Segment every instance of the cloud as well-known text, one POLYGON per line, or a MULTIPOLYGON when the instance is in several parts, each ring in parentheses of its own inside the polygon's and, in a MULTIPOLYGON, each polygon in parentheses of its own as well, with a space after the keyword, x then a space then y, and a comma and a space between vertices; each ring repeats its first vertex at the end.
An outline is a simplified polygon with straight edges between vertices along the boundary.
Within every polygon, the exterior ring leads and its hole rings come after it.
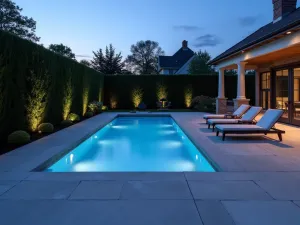
POLYGON ((176 30, 191 31, 197 31, 203 29, 197 26, 184 25, 180 25, 178 26, 173 26, 173 29, 176 30))
POLYGON ((194 46, 197 47, 213 47, 221 43, 221 40, 215 35, 210 34, 206 34, 206 35, 201 36, 197 38, 196 38, 194 46))
POLYGON ((253 25, 258 21, 259 17, 260 16, 247 16, 243 17, 240 17, 238 20, 239 24, 242 26, 251 26, 253 25))

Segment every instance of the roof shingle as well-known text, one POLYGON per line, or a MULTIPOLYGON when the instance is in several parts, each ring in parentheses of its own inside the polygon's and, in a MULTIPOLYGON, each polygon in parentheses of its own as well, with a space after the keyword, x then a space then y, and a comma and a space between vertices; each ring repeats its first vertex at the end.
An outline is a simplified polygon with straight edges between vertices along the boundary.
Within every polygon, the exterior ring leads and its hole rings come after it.
POLYGON ((210 64, 215 64, 216 62, 221 60, 231 55, 260 42, 265 40, 282 32, 284 32, 300 24, 300 7, 293 12, 289 14, 283 18, 279 21, 275 23, 272 22, 262 27, 241 41, 218 56, 212 60, 211 59, 210 64))
POLYGON ((182 67, 190 58, 194 56, 194 52, 191 49, 187 48, 185 49, 181 48, 172 56, 159 56, 159 66, 163 68, 171 68, 178 69, 182 67))

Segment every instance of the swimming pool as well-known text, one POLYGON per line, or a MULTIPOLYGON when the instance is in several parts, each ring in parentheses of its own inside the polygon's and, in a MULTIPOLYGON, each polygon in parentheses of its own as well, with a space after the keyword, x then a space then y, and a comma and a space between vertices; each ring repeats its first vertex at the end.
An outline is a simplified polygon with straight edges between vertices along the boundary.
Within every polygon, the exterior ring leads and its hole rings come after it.
POLYGON ((171 117, 160 116, 162 117, 118 117, 90 137, 46 170, 50 172, 87 172, 140 171, 191 171, 214 172, 215 170, 184 133, 171 117))

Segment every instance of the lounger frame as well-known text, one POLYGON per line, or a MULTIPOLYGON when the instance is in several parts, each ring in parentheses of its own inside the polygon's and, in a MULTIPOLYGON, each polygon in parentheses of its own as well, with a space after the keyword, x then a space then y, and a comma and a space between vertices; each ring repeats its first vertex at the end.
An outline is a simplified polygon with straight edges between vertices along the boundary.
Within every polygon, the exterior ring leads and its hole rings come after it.
POLYGON ((244 131, 232 130, 224 131, 220 130, 217 126, 216 136, 219 136, 220 131, 222 134, 222 139, 224 142, 226 134, 264 134, 266 135, 271 133, 275 133, 277 134, 280 141, 282 141, 282 134, 286 133, 285 132, 285 131, 274 128, 274 127, 269 130, 264 130, 250 131, 242 130, 244 131))

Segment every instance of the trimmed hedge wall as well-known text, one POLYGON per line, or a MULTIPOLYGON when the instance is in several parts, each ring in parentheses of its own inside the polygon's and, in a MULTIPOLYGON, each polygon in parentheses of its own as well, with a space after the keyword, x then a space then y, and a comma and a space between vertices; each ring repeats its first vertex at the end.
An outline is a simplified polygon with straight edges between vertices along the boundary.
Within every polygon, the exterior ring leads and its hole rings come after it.
MULTIPOLYGON (((105 76, 104 97, 104 104, 112 108, 112 103, 116 105, 115 109, 133 109, 134 107, 132 95, 133 90, 142 90, 142 101, 146 104, 148 108, 156 108, 156 102, 158 101, 157 94, 157 89, 159 85, 163 85, 165 87, 167 94, 167 99, 172 102, 173 108, 186 108, 186 100, 185 95, 187 89, 192 90, 192 96, 196 96, 203 95, 212 97, 216 97, 218 94, 218 75, 201 75, 197 76, 183 75, 178 76, 152 75, 142 75, 138 76, 126 75, 117 75, 115 76, 105 76)), ((237 89, 237 76, 225 76, 225 94, 228 99, 232 99, 236 97, 237 89)), ((254 104, 255 92, 255 76, 246 76, 246 96, 251 99, 251 104, 254 104)))
POLYGON ((89 101, 100 100, 103 88, 103 76, 94 70, 72 60, 52 52, 41 46, 2 31, 0 31, 0 125, 0 139, 6 139, 7 135, 13 131, 22 129, 25 130, 34 131, 39 124, 43 122, 49 122, 53 124, 58 124, 71 112, 81 115, 83 115, 89 101))

